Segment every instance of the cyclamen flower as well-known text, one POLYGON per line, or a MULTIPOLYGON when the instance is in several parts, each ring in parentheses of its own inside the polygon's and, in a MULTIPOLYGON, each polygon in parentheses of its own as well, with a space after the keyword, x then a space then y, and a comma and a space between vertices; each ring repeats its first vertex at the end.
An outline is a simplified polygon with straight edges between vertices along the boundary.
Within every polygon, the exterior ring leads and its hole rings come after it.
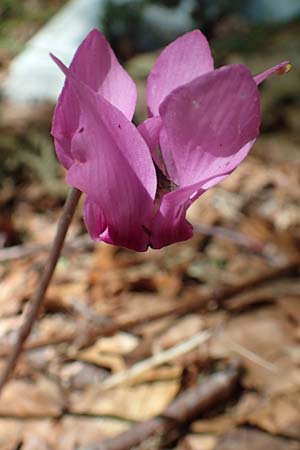
POLYGON ((118 62, 110 46, 103 35, 97 30, 93 30, 79 47, 68 70, 56 57, 52 56, 67 77, 55 111, 52 130, 58 158, 67 171, 67 183, 85 193, 84 219, 89 233, 93 239, 143 252, 149 247, 158 248, 191 238, 193 231, 192 226, 185 218, 187 209, 204 192, 224 179, 238 166, 248 153, 259 133, 260 115, 258 84, 275 71, 287 72, 289 65, 285 61, 253 78, 249 70, 243 65, 230 65, 214 70, 213 61, 207 40, 199 30, 187 33, 166 47, 158 58, 147 80, 147 101, 149 118, 137 128, 131 121, 133 116, 137 96, 134 82, 118 62))

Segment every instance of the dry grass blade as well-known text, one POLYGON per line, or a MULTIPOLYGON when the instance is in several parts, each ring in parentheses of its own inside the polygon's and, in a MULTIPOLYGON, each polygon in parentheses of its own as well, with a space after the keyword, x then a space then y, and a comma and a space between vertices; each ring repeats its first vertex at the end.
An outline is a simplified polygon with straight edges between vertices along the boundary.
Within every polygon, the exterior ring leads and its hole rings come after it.
POLYGON ((213 334, 207 330, 198 333, 190 338, 181 343, 162 352, 160 352, 136 364, 127 370, 111 376, 103 382, 103 388, 106 389, 112 388, 125 382, 129 381, 148 370, 173 360, 180 356, 185 354, 202 344, 208 341, 213 334))

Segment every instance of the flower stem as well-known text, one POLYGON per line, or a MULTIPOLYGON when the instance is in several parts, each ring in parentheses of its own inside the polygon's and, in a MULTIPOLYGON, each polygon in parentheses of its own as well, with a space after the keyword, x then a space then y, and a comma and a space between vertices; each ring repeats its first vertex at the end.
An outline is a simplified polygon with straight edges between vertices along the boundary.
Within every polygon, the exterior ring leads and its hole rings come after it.
POLYGON ((50 283, 63 247, 64 241, 70 224, 72 219, 81 194, 79 190, 72 188, 69 193, 65 204, 63 212, 59 220, 56 233, 50 253, 42 276, 29 306, 28 312, 22 325, 19 330, 17 338, 0 378, 0 393, 11 375, 17 363, 23 349, 25 342, 31 331, 34 323, 37 318, 48 287, 50 283))

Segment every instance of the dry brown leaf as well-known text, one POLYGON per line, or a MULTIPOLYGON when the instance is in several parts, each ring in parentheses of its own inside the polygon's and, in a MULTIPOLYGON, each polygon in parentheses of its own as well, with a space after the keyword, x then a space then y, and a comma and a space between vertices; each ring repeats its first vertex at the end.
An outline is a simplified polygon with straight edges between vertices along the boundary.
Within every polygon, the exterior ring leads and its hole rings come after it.
POLYGON ((200 317, 200 315, 190 314, 174 322, 168 330, 163 333, 157 338, 153 341, 153 351, 156 352, 169 348, 191 337, 199 332, 205 328, 205 324, 203 318, 200 317))
POLYGON ((227 414, 222 415, 218 416, 208 419, 202 419, 195 421, 192 425, 192 431, 196 433, 212 433, 221 434, 226 432, 234 428, 236 419, 233 415, 227 414))
POLYGON ((216 357, 225 357, 233 354, 237 352, 247 370, 243 381, 247 387, 258 389, 266 389, 269 391, 282 390, 294 383, 294 376, 292 374, 296 369, 286 355, 288 351, 295 343, 292 337, 290 325, 276 309, 271 307, 265 307, 236 316, 229 321, 223 331, 215 336, 211 343, 210 349, 212 354, 216 357), (283 381, 283 373, 288 375, 283 381))
POLYGON ((172 307, 177 302, 172 298, 166 297, 162 298, 155 294, 147 294, 139 293, 122 298, 122 306, 118 312, 117 318, 118 323, 122 323, 136 320, 147 317, 149 315, 157 314, 162 313, 165 311, 170 311, 172 307))
POLYGON ((145 372, 135 376, 132 380, 127 380, 129 385, 151 382, 160 381, 176 380, 179 382, 182 375, 183 367, 180 365, 167 365, 156 367, 145 372))
POLYGON ((10 419, 0 418, 0 450, 15 450, 19 444, 22 440, 22 430, 25 423, 21 421, 16 419, 10 419))
POLYGON ((133 351, 139 342, 138 338, 132 334, 127 333, 123 332, 118 332, 113 336, 109 337, 105 337, 98 339, 94 346, 97 347, 98 351, 100 352, 116 354, 120 355, 124 355, 129 352, 133 351))
POLYGON ((23 301, 31 296, 36 280, 36 275, 33 271, 29 271, 28 263, 21 262, 21 264, 16 263, 11 271, 10 269, 0 280, 0 290, 1 294, 0 301, 0 314, 2 318, 18 313, 21 307, 22 301, 23 301))
POLYGON ((115 416, 119 418, 139 421, 148 419, 161 413, 172 400, 177 393, 179 388, 179 384, 178 380, 170 380, 166 381, 160 381, 146 384, 142 384, 131 386, 121 386, 111 390, 103 391, 100 386, 92 386, 83 393, 73 392, 70 396, 70 411, 79 414, 104 415, 115 416))
POLYGON ((256 425, 273 434, 278 434, 300 440, 300 382, 297 388, 283 394, 285 395, 276 395, 272 397, 267 401, 261 403, 248 417, 248 422, 253 425, 256 425))
POLYGON ((88 446, 97 444, 104 439, 124 431, 130 426, 127 422, 116 419, 104 418, 96 418, 65 416, 59 422, 48 419, 25 420, 0 418, 0 450, 15 450, 21 442, 23 444, 21 449, 32 450, 73 450, 79 446, 88 446))
POLYGON ((238 402, 238 403, 227 409, 221 414, 219 414, 210 418, 204 418, 194 421, 191 427, 191 430, 196 433, 206 433, 222 434, 231 430, 236 426, 248 423, 248 416, 256 411, 260 406, 261 397, 257 394, 252 392, 244 392, 238 402))
POLYGON ((300 444, 296 442, 292 442, 286 439, 269 435, 261 431, 252 429, 245 429, 241 428, 232 431, 222 437, 216 446, 216 450, 300 450, 300 444))
POLYGON ((80 351, 76 352, 72 356, 84 361, 101 366, 109 369, 113 372, 117 372, 125 369, 126 365, 124 361, 123 355, 135 349, 138 344, 139 340, 137 337, 130 333, 120 332, 112 336, 99 338, 93 345, 80 351))
POLYGON ((176 448, 176 450, 214 450, 216 446, 217 442, 217 438, 214 436, 207 434, 208 435, 202 434, 204 435, 189 434, 182 440, 176 448))
POLYGON ((264 260, 259 256, 255 255, 243 254, 241 253, 235 257, 230 259, 222 276, 222 281, 226 284, 236 286, 242 286, 252 281, 253 282, 264 274, 267 275, 270 271, 270 265, 264 260))
POLYGON ((111 418, 97 418, 79 417, 65 416, 57 426, 55 430, 57 436, 55 445, 52 450, 73 450, 79 447, 86 447, 98 444, 104 439, 115 435, 129 428, 130 425, 126 422, 111 418))
POLYGON ((55 448, 55 422, 45 419, 47 420, 38 420, 25 422, 22 432, 22 449, 29 450, 47 450, 55 448))
POLYGON ((0 319, 0 333, 1 343, 10 338, 9 334, 14 336, 17 329, 19 328, 23 321, 23 317, 21 315, 17 315, 17 316, 8 317, 6 318, 0 319))
POLYGON ((77 325, 74 320, 72 316, 64 314, 54 314, 52 315, 47 315, 39 321, 37 322, 32 338, 43 340, 45 342, 54 338, 58 339, 60 335, 62 337, 69 333, 75 332, 77 325))
POLYGON ((67 389, 74 390, 86 389, 89 385, 93 385, 97 384, 103 380, 108 376, 108 371, 102 368, 96 367, 95 365, 86 363, 81 361, 74 361, 63 364, 63 367, 59 366, 54 375, 60 378, 62 386, 67 389))
POLYGON ((58 280, 50 286, 48 291, 45 303, 45 309, 55 310, 68 309, 73 306, 74 299, 80 298, 81 300, 86 298, 87 282, 84 276, 78 276, 74 273, 72 280, 66 281, 61 282, 58 280))
POLYGON ((134 331, 148 340, 152 340, 155 335, 158 335, 168 329, 169 327, 172 323, 174 319, 171 314, 170 316, 164 317, 163 318, 143 323, 134 327, 134 331))
POLYGON ((83 350, 78 352, 72 353, 72 358, 76 357, 77 359, 103 367, 109 369, 114 373, 125 370, 126 366, 124 360, 120 355, 112 354, 107 354, 99 352, 97 347, 92 346, 92 347, 83 350))
POLYGON ((294 323, 298 325, 300 325, 300 286, 295 282, 291 280, 292 287, 295 287, 294 286, 299 288, 298 293, 299 291, 299 295, 295 296, 291 295, 291 287, 288 289, 286 295, 281 297, 279 300, 279 306, 288 319, 289 319, 294 323))
POLYGON ((56 417, 60 415, 64 407, 64 402, 61 391, 55 383, 44 377, 40 376, 33 381, 13 380, 8 383, 3 391, 0 404, 0 416, 31 417, 36 417, 43 416, 56 417))

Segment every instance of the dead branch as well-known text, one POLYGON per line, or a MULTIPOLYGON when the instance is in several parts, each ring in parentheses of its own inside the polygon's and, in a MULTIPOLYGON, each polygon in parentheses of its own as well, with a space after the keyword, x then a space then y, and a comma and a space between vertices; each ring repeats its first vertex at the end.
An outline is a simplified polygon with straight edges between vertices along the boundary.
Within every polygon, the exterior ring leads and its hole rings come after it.
POLYGON ((230 399, 237 387, 239 376, 239 367, 234 363, 223 371, 212 375, 200 384, 183 392, 160 416, 135 425, 127 431, 123 432, 112 438, 105 440, 98 445, 91 447, 79 449, 82 450, 129 450, 139 446, 140 444, 153 437, 162 438, 167 441, 169 433, 177 432, 179 428, 187 425, 197 417, 215 406, 224 402, 230 399))
MULTIPOLYGON (((195 232, 211 236, 218 237, 222 239, 227 239, 247 248, 252 251, 261 253, 264 249, 264 244, 259 241, 239 232, 219 226, 209 226, 198 224, 194 226, 195 232)), ((32 256, 40 252, 47 251, 51 248, 51 244, 36 244, 31 243, 25 244, 17 245, 0 249, 0 262, 8 262, 16 259, 20 259, 32 256)), ((69 250, 73 250, 82 249, 82 247, 93 247, 94 245, 89 236, 85 234, 85 236, 76 238, 65 245, 63 252, 67 252, 69 250)))
MULTIPOLYGON (((35 255, 41 252, 48 251, 51 247, 51 243, 43 244, 24 244, 7 247, 0 249, 0 263, 12 261, 16 259, 20 259, 30 257, 35 255)), ((90 237, 87 235, 77 237, 69 242, 66 243, 63 250, 62 249, 62 254, 66 254, 71 251, 75 251, 85 249, 93 248, 94 244, 90 237)))
MULTIPOLYGON (((99 337, 110 336, 121 330, 126 331, 132 330, 136 326, 169 316, 181 316, 203 309, 209 301, 213 300, 219 304, 223 304, 227 307, 226 301, 238 294, 242 293, 248 289, 256 287, 272 281, 272 280, 290 275, 297 274, 299 270, 299 260, 290 261, 284 266, 273 268, 269 271, 254 279, 250 280, 239 286, 227 287, 215 292, 213 296, 211 295, 196 296, 177 303, 172 306, 167 308, 162 311, 152 313, 139 318, 122 320, 115 320, 100 327, 94 327, 89 333, 90 343, 99 337)), ((59 336, 45 339, 39 339, 29 342, 24 346, 25 350, 31 350, 52 345, 58 345, 63 343, 74 342, 77 336, 77 330, 71 331, 59 336)), ((6 356, 12 351, 11 346, 7 345, 0 347, 0 357, 6 356)))
POLYGON ((266 246, 265 244, 257 239, 252 238, 243 233, 225 227, 219 226, 213 226, 215 225, 210 226, 202 224, 193 225, 194 231, 206 235, 216 237, 229 240, 254 252, 261 253, 263 252, 266 246))

